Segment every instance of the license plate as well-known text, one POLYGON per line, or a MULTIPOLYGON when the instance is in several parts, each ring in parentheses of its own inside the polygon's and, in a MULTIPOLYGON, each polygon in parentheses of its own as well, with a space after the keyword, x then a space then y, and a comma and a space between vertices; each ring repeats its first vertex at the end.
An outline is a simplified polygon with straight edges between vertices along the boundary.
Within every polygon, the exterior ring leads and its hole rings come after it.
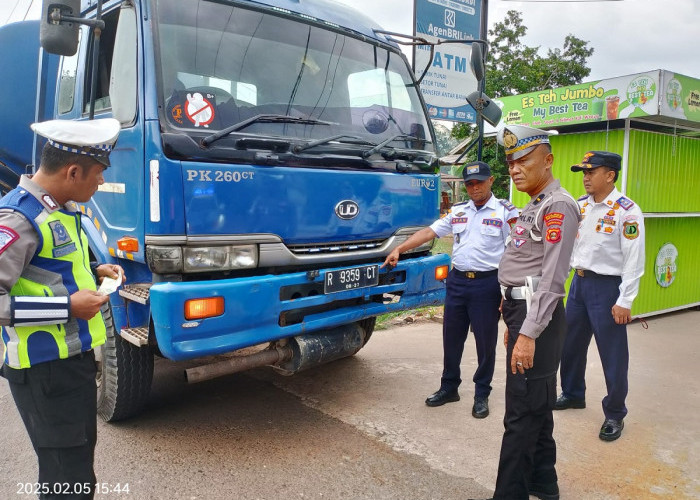
POLYGON ((325 272, 324 293, 331 293, 373 286, 378 284, 378 265, 369 265, 325 272))

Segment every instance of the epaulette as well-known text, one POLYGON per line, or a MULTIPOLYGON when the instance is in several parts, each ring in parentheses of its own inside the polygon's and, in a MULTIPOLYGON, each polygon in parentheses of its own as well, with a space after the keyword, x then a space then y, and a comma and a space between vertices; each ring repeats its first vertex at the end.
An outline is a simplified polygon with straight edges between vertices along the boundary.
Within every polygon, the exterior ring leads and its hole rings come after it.
POLYGON ((500 199, 499 201, 501 205, 503 205, 506 209, 511 210, 516 210, 516 207, 509 201, 504 199, 500 199))
POLYGON ((468 200, 466 201, 465 201, 453 204, 452 207, 460 206, 461 205, 465 205, 469 203, 469 200, 468 200))
POLYGON ((533 206, 537 205, 538 204, 543 201, 546 197, 546 194, 544 193, 540 193, 532 202, 533 206))
POLYGON ((577 199, 577 201, 582 201, 586 200, 589 196, 590 195, 586 194, 582 196, 577 199))
POLYGON ((623 209, 628 210, 634 206, 634 202, 633 202, 629 199, 623 196, 622 196, 616 201, 623 209))

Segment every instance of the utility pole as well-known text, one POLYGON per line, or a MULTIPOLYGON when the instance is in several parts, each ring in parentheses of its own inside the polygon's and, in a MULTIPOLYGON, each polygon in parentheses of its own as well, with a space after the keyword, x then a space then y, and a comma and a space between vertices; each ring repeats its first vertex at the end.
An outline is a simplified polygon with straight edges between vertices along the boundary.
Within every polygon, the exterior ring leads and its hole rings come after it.
MULTIPOLYGON (((481 21, 480 38, 487 41, 488 33, 488 0, 482 0, 481 21)), ((484 119, 480 112, 477 116, 478 137, 479 139, 477 157, 478 161, 482 161, 483 143, 483 139, 484 119)), ((486 72, 484 70, 484 77, 479 84, 479 89, 482 94, 485 93, 486 72)), ((484 66, 488 52, 488 44, 484 48, 483 56, 484 60, 484 66)))

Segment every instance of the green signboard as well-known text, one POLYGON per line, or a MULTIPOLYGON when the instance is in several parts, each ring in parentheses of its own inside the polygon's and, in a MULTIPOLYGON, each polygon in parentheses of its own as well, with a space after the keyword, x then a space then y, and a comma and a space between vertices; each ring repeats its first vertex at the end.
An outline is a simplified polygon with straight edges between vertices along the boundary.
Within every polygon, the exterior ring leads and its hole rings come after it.
POLYGON ((700 122, 700 79, 692 78, 679 74, 664 71, 662 74, 662 89, 664 92, 660 100, 660 114, 664 116, 688 120, 696 122, 700 122))
POLYGON ((502 108, 502 125, 519 124, 546 128, 618 119, 660 115, 700 122, 700 80, 665 71, 653 71, 559 88, 500 98, 494 101, 502 108))

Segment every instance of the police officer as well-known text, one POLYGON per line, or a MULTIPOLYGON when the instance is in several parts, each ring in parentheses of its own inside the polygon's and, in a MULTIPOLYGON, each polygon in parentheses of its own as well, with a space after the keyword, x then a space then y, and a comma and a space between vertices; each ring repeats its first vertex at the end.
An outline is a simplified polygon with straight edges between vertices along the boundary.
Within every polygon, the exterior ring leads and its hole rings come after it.
POLYGON ((40 167, 35 174, 22 176, 17 187, 0 200, 0 321, 5 354, 2 374, 9 382, 10 389, 38 458, 39 474, 36 491, 42 498, 93 498, 96 478, 93 467, 96 438, 96 367, 93 348, 105 343, 106 328, 99 310, 109 297, 97 294, 95 277, 117 277, 122 268, 115 265, 90 266, 87 238, 81 227, 81 215, 75 202, 87 202, 103 182, 103 170, 109 166, 109 155, 120 129, 119 121, 112 119, 81 122, 55 120, 31 125, 34 132, 49 139, 42 151, 40 167))
POLYGON ((473 326, 477 351, 478 367, 473 377, 475 392, 472 414, 475 418, 485 418, 489 413, 488 401, 494 369, 501 295, 497 277, 497 269, 509 231, 509 222, 514 222, 518 214, 516 209, 509 201, 497 199, 491 191, 494 178, 488 165, 482 162, 473 162, 464 167, 463 176, 470 201, 463 203, 455 204, 446 216, 437 220, 430 226, 419 231, 393 250, 386 259, 384 265, 396 266, 400 254, 438 237, 452 234, 454 239, 452 258, 453 267, 448 276, 444 311, 443 334, 444 365, 440 389, 426 399, 426 405, 433 407, 460 400, 458 389, 460 382, 460 363, 470 324, 473 326))
POLYGON ((563 302, 564 287, 569 271, 569 263, 579 219, 579 210, 575 201, 552 175, 553 160, 548 132, 525 126, 508 125, 498 132, 498 143, 504 146, 510 175, 515 187, 531 197, 512 228, 509 241, 500 263, 498 275, 503 295, 502 313, 507 328, 505 340, 507 352, 506 403, 502 444, 494 498, 505 500, 527 500, 530 494, 542 499, 557 500, 559 495, 556 471, 556 447, 553 437, 553 409, 556 397, 556 376, 566 327, 563 302))
POLYGON ((600 440, 613 441, 620 437, 624 425, 623 420, 627 413, 625 401, 628 390, 628 365, 629 357, 626 324, 631 321, 630 309, 638 291, 640 279, 644 272, 644 221, 640 207, 614 187, 621 168, 621 157, 617 154, 604 151, 589 151, 580 163, 571 167, 571 171, 583 171, 583 184, 587 194, 578 199, 582 217, 572 256, 571 265, 575 270, 566 306, 566 315, 568 330, 561 361, 562 393, 556 402, 555 409, 585 408, 585 374, 588 349, 592 334, 595 336, 607 387, 607 395, 602 402, 605 419, 599 433, 600 440))

